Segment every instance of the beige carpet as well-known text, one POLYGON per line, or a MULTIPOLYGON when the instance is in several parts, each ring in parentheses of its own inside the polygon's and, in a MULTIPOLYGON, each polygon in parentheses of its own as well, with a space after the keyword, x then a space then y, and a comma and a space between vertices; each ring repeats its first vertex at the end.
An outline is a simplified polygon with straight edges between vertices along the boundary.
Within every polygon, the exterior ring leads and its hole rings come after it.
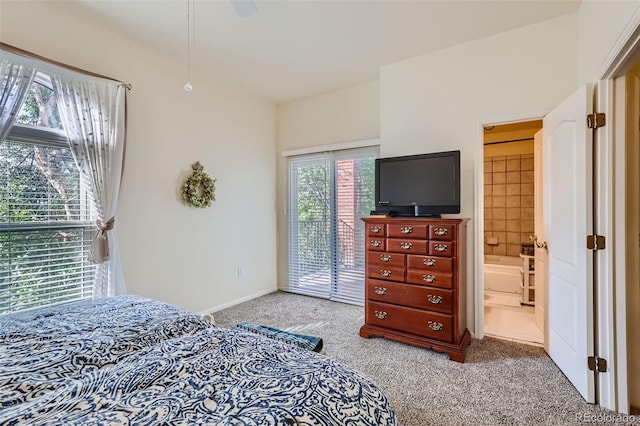
MULTIPOLYGON (((382 339, 366 339, 359 337, 358 331, 364 320, 364 308, 315 298, 278 292, 215 313, 218 326, 231 326, 243 321, 276 327, 284 330, 323 337, 325 354, 358 370, 380 386, 388 397, 401 426, 447 425, 562 425, 585 424, 625 424, 618 421, 617 414, 586 403, 541 348, 489 338, 472 341, 464 364, 449 361, 446 355, 382 339)), ((638 417, 630 424, 640 424, 638 417)))

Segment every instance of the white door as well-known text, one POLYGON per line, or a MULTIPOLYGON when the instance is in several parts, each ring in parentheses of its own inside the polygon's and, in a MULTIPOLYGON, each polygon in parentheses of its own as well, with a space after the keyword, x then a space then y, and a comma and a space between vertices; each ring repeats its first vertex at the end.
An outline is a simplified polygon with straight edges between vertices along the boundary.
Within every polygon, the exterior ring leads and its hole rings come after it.
MULTIPOLYGON (((534 317, 536 326, 542 331, 544 338, 545 348, 548 348, 546 336, 548 332, 545 311, 548 302, 546 297, 547 279, 546 271, 547 255, 547 249, 535 246, 535 300, 534 317)), ((543 131, 541 130, 534 135, 534 210, 534 232, 535 238, 534 242, 542 242, 546 241, 543 227, 543 199, 542 184, 543 180, 542 173, 543 149, 543 131)))
POLYGON ((544 233, 548 247, 548 307, 548 354, 587 401, 594 402, 594 373, 588 370, 587 357, 593 354, 593 309, 592 258, 586 247, 586 238, 592 227, 592 135, 586 124, 586 115, 592 111, 593 88, 589 85, 580 89, 543 119, 543 209, 544 233))

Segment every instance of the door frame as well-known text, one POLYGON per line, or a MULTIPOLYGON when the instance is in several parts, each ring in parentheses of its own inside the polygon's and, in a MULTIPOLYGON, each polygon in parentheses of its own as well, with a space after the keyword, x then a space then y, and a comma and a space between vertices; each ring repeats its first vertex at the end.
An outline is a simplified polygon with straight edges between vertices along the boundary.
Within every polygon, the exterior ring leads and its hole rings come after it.
POLYGON ((626 263, 623 256, 616 256, 616 253, 625 254, 626 225, 625 220, 626 198, 626 171, 625 162, 626 150, 625 119, 626 105, 621 96, 624 92, 624 82, 623 77, 640 58, 640 9, 637 9, 594 77, 594 84, 596 92, 596 110, 606 114, 607 125, 596 130, 598 164, 597 183, 597 193, 598 201, 595 211, 599 233, 608 237, 611 242, 597 259, 598 282, 597 293, 599 304, 597 320, 599 356, 606 358, 609 362, 610 370, 608 374, 601 374, 598 395, 601 406, 623 413, 629 413, 626 323, 626 263))
POLYGON ((552 110, 551 108, 542 111, 476 120, 474 124, 475 132, 476 148, 474 153, 475 159, 475 179, 474 204, 475 206, 474 217, 478 218, 475 225, 474 247, 476 255, 474 265, 474 280, 475 284, 474 289, 474 328, 471 332, 474 338, 481 339, 484 337, 484 299, 483 294, 484 284, 483 263, 484 255, 484 126, 509 124, 513 123, 540 120, 552 110))

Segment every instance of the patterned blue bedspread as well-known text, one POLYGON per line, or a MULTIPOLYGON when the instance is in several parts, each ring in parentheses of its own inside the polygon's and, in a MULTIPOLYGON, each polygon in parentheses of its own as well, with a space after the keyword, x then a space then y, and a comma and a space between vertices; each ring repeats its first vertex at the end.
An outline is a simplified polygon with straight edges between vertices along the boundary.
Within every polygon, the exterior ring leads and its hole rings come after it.
POLYGON ((386 398, 376 386, 350 368, 322 355, 247 332, 215 327, 199 316, 174 306, 134 296, 121 296, 94 302, 74 304, 0 317, 0 424, 49 424, 146 425, 150 424, 193 425, 396 425, 396 420, 386 398))

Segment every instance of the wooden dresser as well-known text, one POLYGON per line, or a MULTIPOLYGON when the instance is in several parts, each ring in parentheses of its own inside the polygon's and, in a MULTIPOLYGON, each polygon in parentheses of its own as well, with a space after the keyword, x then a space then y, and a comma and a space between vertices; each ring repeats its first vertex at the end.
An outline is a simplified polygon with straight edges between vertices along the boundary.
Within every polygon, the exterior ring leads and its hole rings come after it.
POLYGON ((471 340, 466 321, 466 228, 468 219, 375 218, 366 218, 366 266, 365 323, 360 330, 361 337, 381 337, 448 354, 451 360, 464 362, 464 351, 471 340))

